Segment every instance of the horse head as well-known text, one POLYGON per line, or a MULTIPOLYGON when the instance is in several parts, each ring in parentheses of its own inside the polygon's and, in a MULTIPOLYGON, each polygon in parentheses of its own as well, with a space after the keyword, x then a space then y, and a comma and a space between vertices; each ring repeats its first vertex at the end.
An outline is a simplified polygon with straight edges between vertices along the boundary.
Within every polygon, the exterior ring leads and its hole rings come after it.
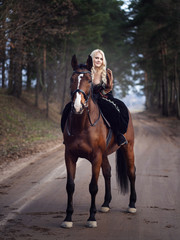
POLYGON ((88 106, 88 102, 91 92, 92 80, 91 75, 91 71, 92 65, 93 65, 91 56, 89 54, 86 64, 87 65, 81 64, 78 65, 78 62, 75 54, 72 58, 71 64, 73 69, 73 73, 71 77, 71 87, 70 85, 71 90, 72 104, 73 112, 77 114, 82 114, 86 106, 87 107, 88 106))

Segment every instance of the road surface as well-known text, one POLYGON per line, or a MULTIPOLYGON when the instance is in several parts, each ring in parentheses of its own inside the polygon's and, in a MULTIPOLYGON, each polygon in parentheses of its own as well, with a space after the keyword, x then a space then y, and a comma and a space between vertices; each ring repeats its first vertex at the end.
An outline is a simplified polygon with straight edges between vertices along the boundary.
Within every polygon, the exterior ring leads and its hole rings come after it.
MULTIPOLYGON (((71 229, 63 229, 59 227, 65 216, 66 202, 66 193, 65 189, 66 181, 66 172, 64 162, 64 147, 62 143, 48 151, 24 159, 20 159, 13 163, 0 169, 0 240, 8 239, 15 240, 19 239, 26 240, 36 240, 41 239, 46 240, 58 240, 65 239, 82 240, 86 239, 91 240, 119 239, 126 240, 176 240, 180 239, 180 142, 180 126, 178 120, 161 118, 151 114, 150 116, 141 113, 132 115, 135 128, 135 150, 137 174, 136 188, 137 192, 137 213, 133 215, 126 212, 128 205, 129 195, 121 195, 116 184, 115 165, 115 157, 113 153, 109 158, 112 168, 112 196, 111 209, 109 213, 96 213, 98 227, 93 229, 86 228, 85 224, 89 214, 90 200, 90 195, 88 189, 91 176, 91 166, 85 159, 79 159, 78 164, 76 178, 76 188, 74 196, 74 205, 75 211, 73 217, 74 227, 71 229)), ((97 208, 100 209, 104 196, 104 184, 101 172, 99 180, 99 191, 97 197, 97 208)))

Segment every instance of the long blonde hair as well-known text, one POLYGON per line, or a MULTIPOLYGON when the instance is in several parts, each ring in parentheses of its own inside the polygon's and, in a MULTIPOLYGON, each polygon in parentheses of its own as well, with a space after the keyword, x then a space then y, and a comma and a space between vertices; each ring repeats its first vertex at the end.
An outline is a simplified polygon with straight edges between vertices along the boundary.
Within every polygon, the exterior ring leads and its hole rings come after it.
MULTIPOLYGON (((91 54, 90 54, 93 60, 94 60, 94 58, 97 52, 98 54, 98 52, 102 55, 103 59, 102 66, 100 68, 102 72, 101 71, 102 82, 106 84, 107 83, 106 74, 106 70, 107 64, 104 52, 103 51, 99 49, 95 49, 94 52, 93 50, 91 54)), ((94 79, 94 74, 96 71, 94 67, 94 65, 91 70, 92 78, 93 81, 94 79)))

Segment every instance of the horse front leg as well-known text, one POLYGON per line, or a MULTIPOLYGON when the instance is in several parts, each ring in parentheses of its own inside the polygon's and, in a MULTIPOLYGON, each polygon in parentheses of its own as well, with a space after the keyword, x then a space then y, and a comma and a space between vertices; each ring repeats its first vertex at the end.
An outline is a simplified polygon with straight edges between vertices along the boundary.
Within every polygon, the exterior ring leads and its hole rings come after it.
POLYGON ((75 183, 74 183, 76 167, 76 163, 77 159, 70 155, 71 154, 65 153, 65 157, 67 173, 67 180, 66 189, 68 197, 67 199, 67 203, 66 216, 63 222, 62 221, 61 227, 65 228, 69 228, 73 227, 72 216, 74 210, 73 209, 73 195, 75 188, 75 183))
POLYGON ((109 211, 110 210, 109 203, 110 203, 112 198, 111 191, 111 167, 108 160, 107 156, 105 156, 103 157, 102 166, 102 172, 104 177, 105 183, 105 193, 104 202, 102 206, 101 207, 101 212, 105 213, 109 211))
POLYGON ((98 191, 98 179, 101 165, 102 161, 102 154, 100 157, 100 154, 98 158, 98 156, 93 160, 92 165, 92 177, 91 181, 89 185, 89 191, 91 195, 91 203, 90 212, 90 216, 87 221, 87 227, 93 228, 98 226, 96 220, 95 215, 97 211, 96 209, 96 205, 95 201, 96 199, 96 195, 98 191))

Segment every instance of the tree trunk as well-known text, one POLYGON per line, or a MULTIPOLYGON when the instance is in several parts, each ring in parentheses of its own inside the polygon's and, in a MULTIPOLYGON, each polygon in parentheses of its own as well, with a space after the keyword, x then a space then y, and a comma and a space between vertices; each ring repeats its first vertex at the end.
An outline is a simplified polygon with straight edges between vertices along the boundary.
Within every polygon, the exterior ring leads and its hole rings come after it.
POLYGON ((36 84, 35 99, 35 106, 38 107, 39 93, 40 83, 41 79, 40 81, 41 77, 41 59, 39 58, 38 57, 36 67, 37 77, 36 84))
POLYGON ((162 83, 162 96, 163 102, 162 109, 162 113, 164 116, 168 116, 169 115, 168 98, 168 79, 166 58, 166 48, 164 47, 162 47, 162 68, 163 72, 162 83))
POLYGON ((22 57, 21 50, 17 48, 16 49, 14 59, 14 79, 13 90, 13 94, 14 96, 19 98, 21 96, 22 90, 22 57))
POLYGON ((67 61, 67 59, 66 57, 65 64, 66 62, 65 66, 65 70, 64 83, 63 89, 62 102, 61 107, 60 114, 62 114, 64 107, 65 103, 66 91, 67 78, 68 70, 68 65, 66 61, 67 61))
POLYGON ((2 50, 2 62, 1 60, 2 66, 2 88, 5 88, 5 57, 6 59, 5 54, 5 43, 2 50))
MULTIPOLYGON (((6 19, 5 15, 3 18, 1 15, 1 25, 0 29, 1 27, 0 34, 0 62, 2 67, 1 68, 1 76, 2 84, 2 88, 5 88, 5 70, 6 54, 6 40, 7 42, 5 35, 6 37, 5 25, 6 27, 6 19)), ((0 7, 3 8, 3 6, 0 7)))
POLYGON ((27 76, 26 89, 28 91, 30 91, 31 87, 31 71, 30 64, 28 61, 27 68, 27 76))
POLYGON ((146 71, 145 72, 145 76, 144 74, 145 82, 145 92, 146 100, 145 105, 146 109, 148 109, 150 104, 149 96, 148 81, 148 75, 146 71))
POLYGON ((69 65, 67 61, 68 58, 67 58, 69 50, 67 41, 69 40, 66 40, 65 43, 65 53, 64 51, 65 55, 64 61, 65 65, 64 79, 63 83, 64 84, 63 86, 63 92, 62 96, 61 105, 60 114, 62 114, 64 108, 66 95, 67 81, 68 71, 68 67, 69 65))
POLYGON ((48 91, 47 76, 46 65, 47 53, 46 46, 44 46, 43 53, 43 64, 44 80, 44 88, 45 92, 46 108, 46 116, 48 119, 49 111, 49 96, 48 91))
POLYGON ((177 61, 177 54, 176 52, 175 59, 175 85, 176 101, 176 114, 179 119, 180 119, 180 86, 178 76, 177 61))
POLYGON ((14 95, 14 96, 19 98, 21 96, 22 90, 22 42, 20 38, 17 40, 16 41, 16 46, 13 42, 13 39, 10 43, 11 48, 10 51, 10 61, 9 76, 8 93, 14 95))
POLYGON ((14 52, 15 51, 13 46, 11 46, 10 51, 10 57, 9 62, 10 62, 9 66, 8 77, 9 78, 8 85, 8 91, 7 89, 8 94, 12 94, 13 92, 14 75, 14 52))
POLYGON ((14 80, 13 91, 13 95, 18 98, 21 96, 22 90, 22 69, 21 56, 22 56, 20 51, 16 51, 16 55, 14 64, 15 66, 14 80))
POLYGON ((159 97, 158 102, 158 108, 161 109, 162 107, 162 76, 159 80, 159 92, 158 95, 159 93, 158 99, 159 97))

